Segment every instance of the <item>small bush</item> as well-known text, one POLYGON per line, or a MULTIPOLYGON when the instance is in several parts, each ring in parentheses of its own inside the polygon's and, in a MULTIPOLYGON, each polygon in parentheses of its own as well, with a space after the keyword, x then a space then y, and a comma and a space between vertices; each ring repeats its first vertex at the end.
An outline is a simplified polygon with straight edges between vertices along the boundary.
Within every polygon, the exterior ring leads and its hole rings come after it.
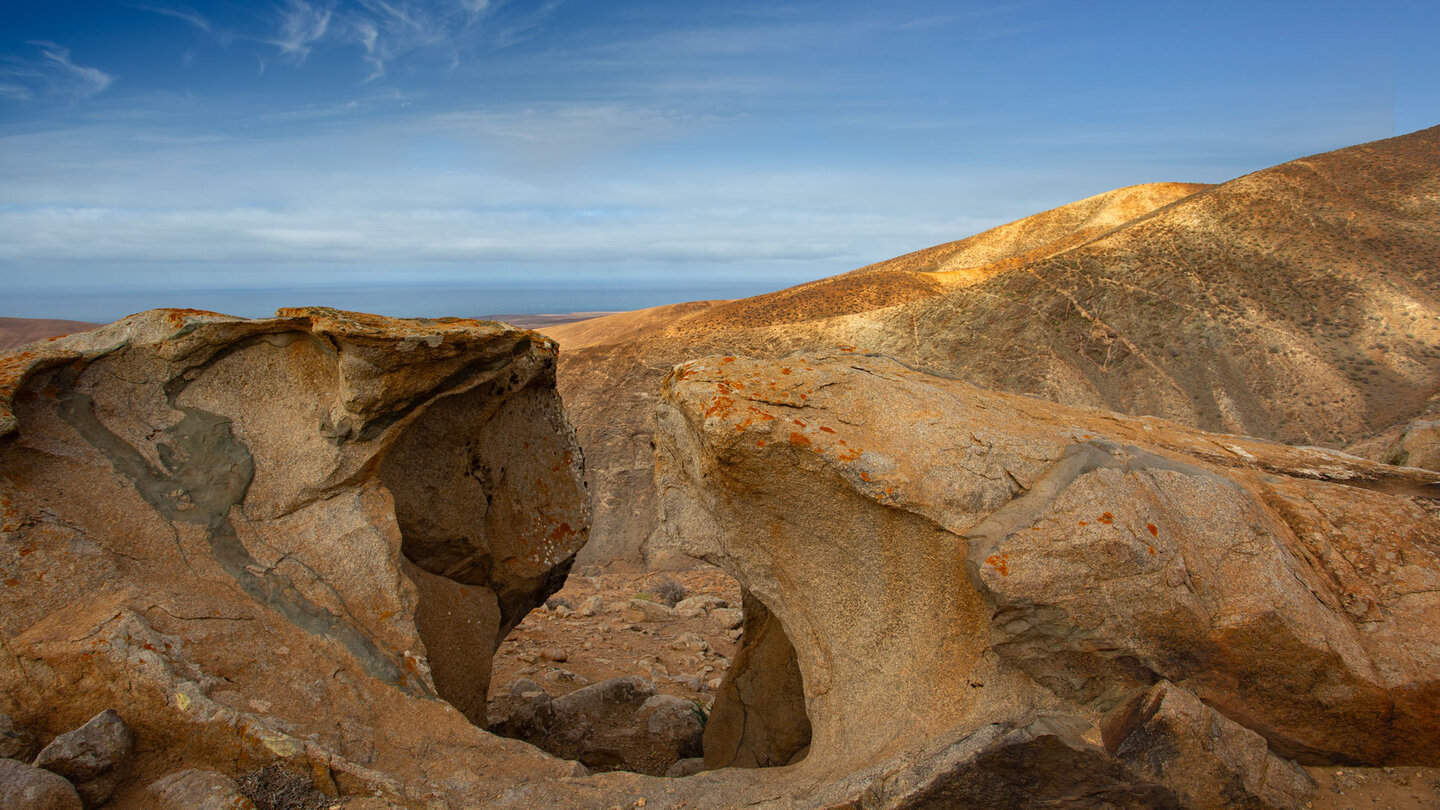
POLYGON ((687 597, 688 593, 685 587, 667 577, 662 577, 652 588, 656 601, 673 608, 677 603, 687 597))
POLYGON ((241 775, 237 780, 241 793, 251 800, 258 810, 327 810, 337 802, 315 789, 311 778, 286 770, 278 764, 271 764, 251 772, 241 775))

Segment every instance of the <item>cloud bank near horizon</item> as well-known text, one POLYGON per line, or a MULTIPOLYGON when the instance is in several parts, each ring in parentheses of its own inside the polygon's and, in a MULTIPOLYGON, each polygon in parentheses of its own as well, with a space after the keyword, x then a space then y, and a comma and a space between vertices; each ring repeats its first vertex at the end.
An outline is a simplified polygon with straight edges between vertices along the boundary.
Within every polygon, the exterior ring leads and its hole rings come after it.
MULTIPOLYGON (((62 13, 50 4, 20 4, 0 16, 0 114, 0 273, 9 292, 0 315, 45 315, 68 291, 105 288, 133 303, 174 289, 446 285, 667 285, 701 291, 722 283, 772 289, 861 266, 1124 185, 1167 180, 1219 182, 1278 162, 1437 123, 1440 91, 1414 78, 1440 66, 1420 34, 1426 22, 1335 3, 1214 4, 1201 8, 1080 8, 1055 0, 989 3, 904 0, 883 9, 859 2, 735 3, 722 9, 627 2, 597 5, 511 0, 287 0, 245 5, 207 2, 84 3, 93 13, 62 13)), ((375 297, 376 309, 395 302, 393 291, 375 297)))

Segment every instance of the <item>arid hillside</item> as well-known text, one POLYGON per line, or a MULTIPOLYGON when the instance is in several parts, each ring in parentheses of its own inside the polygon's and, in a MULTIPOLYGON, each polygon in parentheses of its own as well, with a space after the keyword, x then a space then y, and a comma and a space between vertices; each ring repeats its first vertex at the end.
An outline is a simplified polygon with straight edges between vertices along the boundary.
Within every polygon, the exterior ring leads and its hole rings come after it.
POLYGON ((641 565, 654 524, 652 413, 660 379, 679 360, 720 352, 773 358, 804 347, 847 345, 988 387, 1121 412, 1160 416, 1209 430, 1248 434, 1287 443, 1345 447, 1429 411, 1440 388, 1440 127, 1297 160, 1214 186, 1171 183, 1132 187, 1093 197, 955 242, 765 296, 608 316, 551 331, 563 348, 559 386, 585 449, 596 511, 591 543, 581 554, 581 565, 641 565))
POLYGON ((95 328, 98 324, 88 322, 50 319, 14 318, 0 317, 0 352, 35 341, 95 328))

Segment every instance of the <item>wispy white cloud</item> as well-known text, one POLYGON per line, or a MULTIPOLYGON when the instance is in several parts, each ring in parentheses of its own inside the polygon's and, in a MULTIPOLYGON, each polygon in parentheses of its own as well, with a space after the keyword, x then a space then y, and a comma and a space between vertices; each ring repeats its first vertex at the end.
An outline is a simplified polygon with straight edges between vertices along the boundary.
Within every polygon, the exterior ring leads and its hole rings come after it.
MULTIPOLYGON (((213 37, 223 46, 228 47, 236 38, 236 33, 228 28, 218 25, 208 17, 193 9, 183 6, 140 3, 133 7, 182 21, 189 24, 198 30, 213 37)), ((193 53, 187 51, 187 58, 193 58, 193 53)))
POLYGON ((324 37, 329 29, 334 10, 330 6, 310 3, 305 0, 287 0, 287 4, 280 9, 278 24, 279 31, 268 41, 285 56, 300 64, 304 62, 314 45, 324 37))
POLYGON ((118 77, 98 68, 81 65, 72 60, 69 49, 50 41, 35 40, 25 43, 39 49, 39 55, 34 57, 12 56, 0 62, 0 96, 20 100, 27 100, 42 97, 55 97, 73 99, 83 98, 101 93, 113 84, 118 77))
POLYGON ((209 19, 197 12, 187 8, 142 4, 138 4, 134 7, 143 10, 184 21, 206 33, 216 33, 216 29, 209 19))

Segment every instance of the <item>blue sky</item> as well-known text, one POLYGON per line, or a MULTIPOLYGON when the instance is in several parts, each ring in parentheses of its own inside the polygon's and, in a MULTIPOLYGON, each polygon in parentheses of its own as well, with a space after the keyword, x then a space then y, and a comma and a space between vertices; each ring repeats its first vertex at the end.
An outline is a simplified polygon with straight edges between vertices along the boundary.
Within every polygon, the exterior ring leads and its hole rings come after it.
POLYGON ((152 306, 197 306, 259 316, 280 305, 318 303, 405 315, 613 309, 765 291, 855 268, 1120 186, 1162 180, 1218 182, 1295 157, 1440 124, 1440 4, 1424 2, 887 2, 714 3, 481 0, 223 0, 107 2, 6 2, 0 17, 0 315, 106 320, 152 306))

